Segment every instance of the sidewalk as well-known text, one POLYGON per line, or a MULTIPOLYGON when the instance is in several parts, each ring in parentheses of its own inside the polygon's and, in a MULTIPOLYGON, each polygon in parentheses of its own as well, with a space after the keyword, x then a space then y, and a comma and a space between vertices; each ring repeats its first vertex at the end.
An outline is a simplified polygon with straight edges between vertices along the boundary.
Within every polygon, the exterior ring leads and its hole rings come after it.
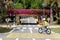
POLYGON ((50 28, 60 28, 60 25, 49 25, 51 26, 47 26, 50 28))
POLYGON ((0 25, 0 27, 16 27, 16 25, 0 25))
MULTIPOLYGON (((0 25, 0 27, 13 27, 11 28, 15 27, 19 27, 28 26, 32 26, 33 28, 33 26, 37 27, 41 27, 43 25, 0 25)), ((60 25, 50 25, 47 27, 52 28, 60 28, 60 25)))

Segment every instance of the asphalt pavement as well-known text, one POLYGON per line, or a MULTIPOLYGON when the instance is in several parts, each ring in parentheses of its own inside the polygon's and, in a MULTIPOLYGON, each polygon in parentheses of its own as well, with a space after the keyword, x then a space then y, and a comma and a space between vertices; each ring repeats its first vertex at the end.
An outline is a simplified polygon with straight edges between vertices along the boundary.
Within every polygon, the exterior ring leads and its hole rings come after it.
POLYGON ((53 33, 49 35, 45 34, 47 33, 41 33, 43 34, 38 33, 38 28, 43 26, 35 25, 21 25, 16 27, 15 27, 13 31, 11 33, 7 33, 3 34, 5 33, 0 33, 0 40, 60 40, 60 35, 58 34, 53 33))

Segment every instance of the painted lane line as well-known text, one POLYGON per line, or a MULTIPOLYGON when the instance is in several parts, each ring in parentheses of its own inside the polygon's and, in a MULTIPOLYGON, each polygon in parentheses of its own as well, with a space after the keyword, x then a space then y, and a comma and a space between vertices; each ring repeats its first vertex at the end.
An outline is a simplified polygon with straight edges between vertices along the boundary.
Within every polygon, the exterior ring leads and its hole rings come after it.
POLYGON ((26 29, 28 28, 24 27, 22 28, 21 29, 22 32, 26 29))
POLYGON ((33 33, 31 29, 30 32, 31 33, 33 33))
POLYGON ((22 29, 21 31, 23 32, 25 30, 22 29))
POLYGON ((34 33, 32 31, 32 28, 28 28, 30 31, 30 33, 34 33))
POLYGON ((33 29, 35 29, 39 30, 38 29, 37 27, 35 28, 33 29))
POLYGON ((34 38, 32 38, 32 40, 37 40, 34 38))
POLYGON ((3 40, 1 37, 0 40, 3 40))
POLYGON ((16 38, 16 40, 19 40, 19 38, 16 38))
POLYGON ((14 27, 13 30, 12 30, 8 33, 12 33, 15 29, 14 27))
POLYGON ((24 29, 28 29, 25 27, 21 28, 24 29))
POLYGON ((33 28, 29 28, 27 29, 31 29, 33 28))
POLYGON ((47 40, 52 40, 50 39, 44 39, 47 40))

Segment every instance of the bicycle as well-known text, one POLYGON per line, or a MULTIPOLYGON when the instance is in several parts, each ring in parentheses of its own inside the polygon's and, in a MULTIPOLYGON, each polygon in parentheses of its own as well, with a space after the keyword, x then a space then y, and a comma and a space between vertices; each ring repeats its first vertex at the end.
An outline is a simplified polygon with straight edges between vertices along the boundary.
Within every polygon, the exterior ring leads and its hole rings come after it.
POLYGON ((40 34, 44 32, 47 34, 51 34, 51 29, 50 28, 46 28, 40 27, 38 30, 38 31, 40 34))

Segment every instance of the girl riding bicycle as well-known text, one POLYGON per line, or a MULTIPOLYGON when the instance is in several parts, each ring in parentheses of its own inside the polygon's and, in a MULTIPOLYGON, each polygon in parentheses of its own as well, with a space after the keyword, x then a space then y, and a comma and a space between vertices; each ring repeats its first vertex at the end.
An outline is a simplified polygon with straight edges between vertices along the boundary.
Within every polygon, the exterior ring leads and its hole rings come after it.
POLYGON ((45 30, 46 31, 49 24, 44 17, 42 20, 42 24, 45 30))

